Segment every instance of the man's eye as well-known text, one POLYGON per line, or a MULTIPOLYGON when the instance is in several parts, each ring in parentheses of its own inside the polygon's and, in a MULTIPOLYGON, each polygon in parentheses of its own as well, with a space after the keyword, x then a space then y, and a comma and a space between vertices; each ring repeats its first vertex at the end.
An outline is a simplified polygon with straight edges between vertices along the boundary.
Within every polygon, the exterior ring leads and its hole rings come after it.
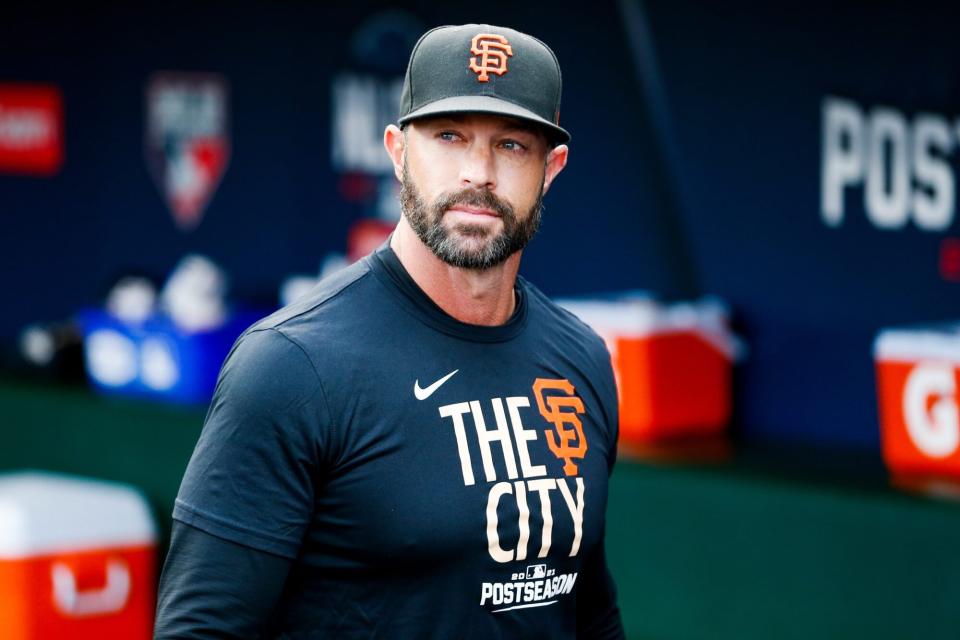
POLYGON ((501 143, 502 147, 509 151, 522 151, 526 149, 524 145, 517 141, 513 140, 506 140, 501 143))
POLYGON ((458 137, 456 133, 449 131, 443 131, 438 134, 438 138, 439 138, 445 141, 455 141, 458 137))

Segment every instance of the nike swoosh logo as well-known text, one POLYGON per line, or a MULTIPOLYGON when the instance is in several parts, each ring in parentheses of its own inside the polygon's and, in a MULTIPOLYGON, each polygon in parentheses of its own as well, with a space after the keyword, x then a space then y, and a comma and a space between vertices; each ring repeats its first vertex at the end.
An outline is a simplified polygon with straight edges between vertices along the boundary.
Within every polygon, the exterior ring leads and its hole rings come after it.
POLYGON ((419 385, 419 380, 415 380, 414 393, 416 398, 421 401, 426 399, 430 396, 442 385, 460 370, 454 370, 427 387, 422 389, 419 385))

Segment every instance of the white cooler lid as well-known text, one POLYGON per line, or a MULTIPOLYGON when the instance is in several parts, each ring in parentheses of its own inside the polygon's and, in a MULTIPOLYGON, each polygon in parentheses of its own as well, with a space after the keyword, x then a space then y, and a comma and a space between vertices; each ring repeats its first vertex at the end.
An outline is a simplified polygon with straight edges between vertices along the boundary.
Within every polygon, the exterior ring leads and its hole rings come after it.
POLYGON ((923 360, 947 361, 960 364, 960 325, 945 325, 920 328, 884 329, 877 336, 874 342, 874 356, 876 360, 913 362, 923 360))
POLYGON ((80 551, 94 548, 130 546, 154 543, 156 531, 147 503, 138 490, 128 485, 44 472, 19 472, 0 475, 0 559, 16 559, 58 552, 80 551))
POLYGON ((692 302, 665 304, 648 297, 627 297, 623 299, 606 300, 588 299, 570 299, 556 300, 557 304, 570 311, 606 339, 614 336, 640 338, 681 331, 695 333, 729 359, 734 360, 741 356, 743 347, 727 326, 728 312, 724 304, 715 298, 708 298, 692 302))

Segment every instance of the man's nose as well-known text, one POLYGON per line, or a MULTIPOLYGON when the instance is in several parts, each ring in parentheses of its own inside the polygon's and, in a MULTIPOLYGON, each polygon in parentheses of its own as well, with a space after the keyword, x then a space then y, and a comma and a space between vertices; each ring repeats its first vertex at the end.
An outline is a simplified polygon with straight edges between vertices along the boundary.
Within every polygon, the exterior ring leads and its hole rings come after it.
POLYGON ((475 188, 492 190, 496 186, 494 156, 491 149, 487 145, 477 144, 472 144, 468 149, 461 166, 460 177, 462 186, 475 188))

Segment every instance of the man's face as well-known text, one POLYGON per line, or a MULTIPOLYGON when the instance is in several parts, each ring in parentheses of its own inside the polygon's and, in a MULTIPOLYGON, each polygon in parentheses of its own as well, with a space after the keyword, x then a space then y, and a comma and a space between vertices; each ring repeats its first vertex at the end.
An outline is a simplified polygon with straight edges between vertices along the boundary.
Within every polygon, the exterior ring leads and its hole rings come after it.
POLYGON ((487 115, 466 115, 416 120, 406 129, 402 176, 401 204, 404 215, 421 240, 444 262, 460 268, 482 270, 498 265, 526 246, 539 227, 549 148, 543 133, 514 119, 487 115))

